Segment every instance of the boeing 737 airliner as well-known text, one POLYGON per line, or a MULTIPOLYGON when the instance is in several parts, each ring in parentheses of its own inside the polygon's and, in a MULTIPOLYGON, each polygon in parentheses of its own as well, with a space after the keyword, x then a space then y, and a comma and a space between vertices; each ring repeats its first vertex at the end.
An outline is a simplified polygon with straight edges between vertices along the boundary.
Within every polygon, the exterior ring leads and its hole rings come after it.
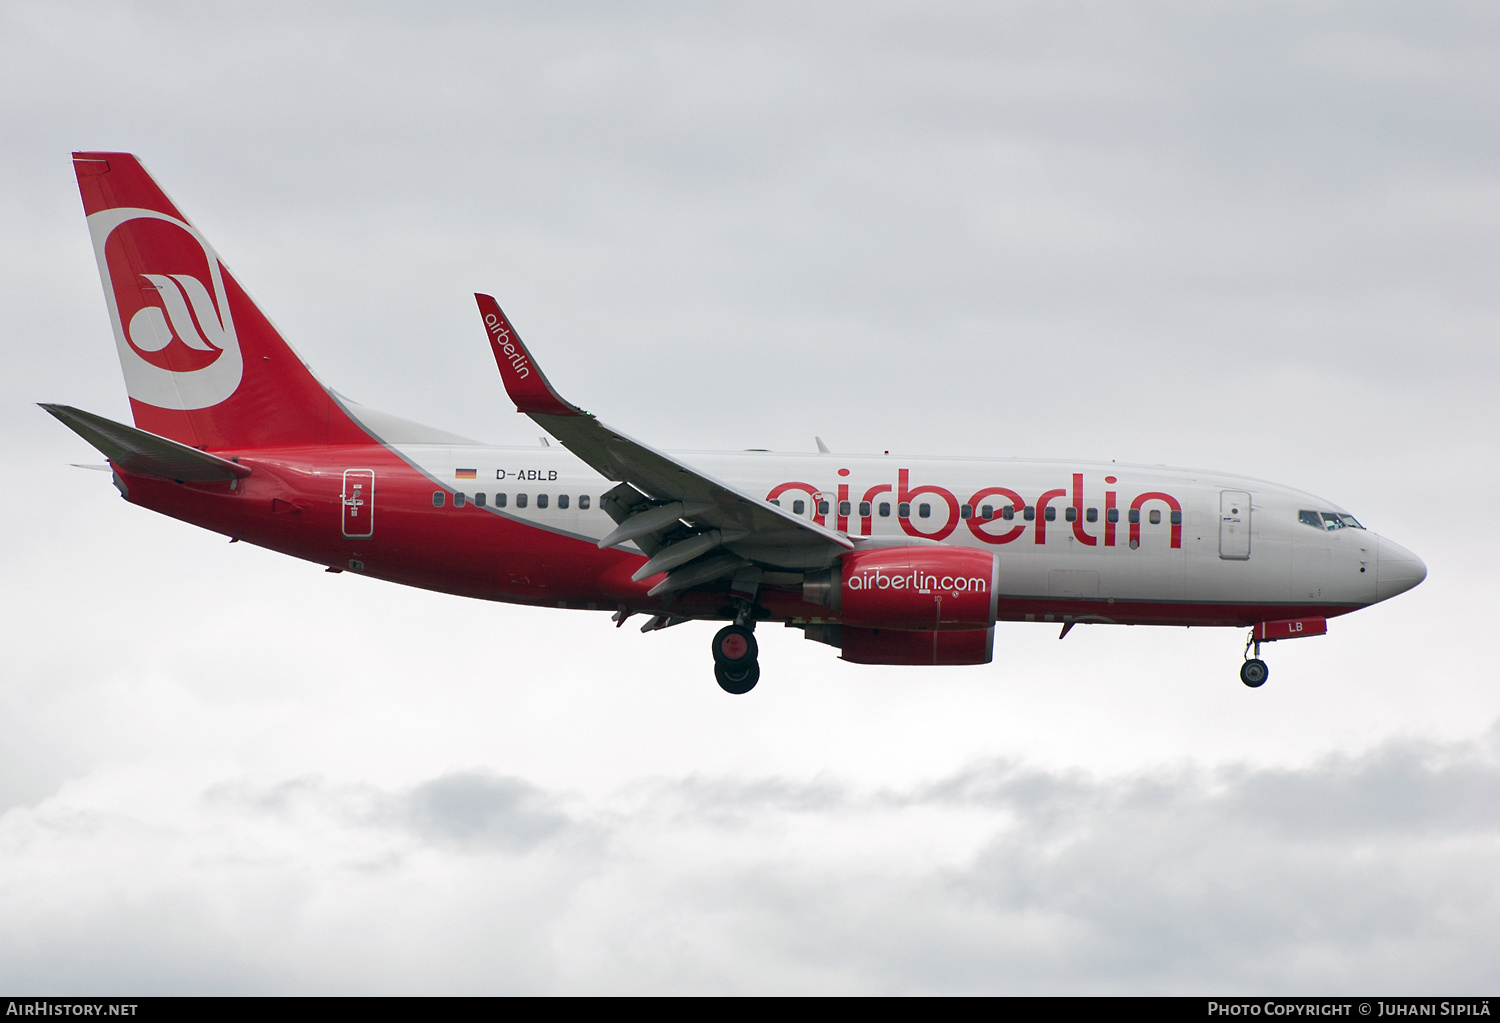
POLYGON ((216 532, 326 566, 458 595, 514 603, 612 612, 615 623, 646 614, 645 632, 695 620, 724 623, 712 641, 715 677, 731 693, 747 693, 759 679, 756 625, 780 622, 862 664, 949 665, 990 663, 996 621, 1048 622, 1067 632, 1079 622, 1249 628, 1240 679, 1255 688, 1267 679, 1260 643, 1325 634, 1327 620, 1395 596, 1422 582, 1427 569, 1415 555, 1367 530, 1342 507, 1307 493, 1227 473, 1094 462, 783 454, 755 451, 684 457, 661 452, 608 427, 557 394, 493 297, 477 295, 480 318, 510 400, 562 446, 493 447, 361 407, 320 383, 248 296, 211 246, 130 153, 74 153, 74 164, 135 424, 134 428, 62 404, 42 406, 104 454, 125 500, 216 532))

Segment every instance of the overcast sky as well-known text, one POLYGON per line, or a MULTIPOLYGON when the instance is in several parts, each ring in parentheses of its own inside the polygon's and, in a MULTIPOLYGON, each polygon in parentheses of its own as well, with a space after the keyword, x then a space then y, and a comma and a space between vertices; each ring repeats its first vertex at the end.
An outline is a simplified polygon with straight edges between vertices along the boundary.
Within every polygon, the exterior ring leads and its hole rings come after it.
POLYGON ((0 2, 0 434, 7 492, 0 527, 0 989, 25 993, 312 992, 1271 992, 1492 993, 1500 980, 1500 684, 1493 655, 1500 240, 1500 9, 1486 3, 1002 4, 101 4, 0 2), (102 474, 67 466, 99 458, 32 403, 54 400, 125 420, 130 416, 68 155, 75 148, 137 152, 325 381, 362 403, 494 443, 536 444, 537 428, 505 402, 469 296, 494 292, 566 397, 660 447, 841 451, 1108 458, 1239 471, 1323 494, 1428 562, 1418 590, 1331 624, 1328 637, 1269 647, 1270 683, 1254 692, 1238 683, 1239 630, 998 627, 994 665, 954 669, 856 668, 792 630, 761 630, 763 682, 744 699, 720 693, 711 677, 706 624, 645 636, 595 615, 482 604, 322 570, 126 506, 102 474))

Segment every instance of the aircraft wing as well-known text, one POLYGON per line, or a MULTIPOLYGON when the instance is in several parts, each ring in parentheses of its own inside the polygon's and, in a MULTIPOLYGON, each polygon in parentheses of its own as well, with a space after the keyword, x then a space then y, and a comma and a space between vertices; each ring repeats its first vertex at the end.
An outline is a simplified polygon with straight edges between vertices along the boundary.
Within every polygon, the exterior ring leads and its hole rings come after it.
POLYGON ((547 380, 493 297, 475 294, 502 380, 518 411, 526 414, 579 458, 608 479, 623 482, 605 495, 604 506, 618 527, 598 542, 601 548, 634 541, 650 558, 635 575, 637 581, 665 571, 669 575, 649 591, 653 596, 689 588, 750 568, 798 571, 825 567, 855 545, 846 537, 738 489, 601 423, 596 417, 563 400, 547 380))

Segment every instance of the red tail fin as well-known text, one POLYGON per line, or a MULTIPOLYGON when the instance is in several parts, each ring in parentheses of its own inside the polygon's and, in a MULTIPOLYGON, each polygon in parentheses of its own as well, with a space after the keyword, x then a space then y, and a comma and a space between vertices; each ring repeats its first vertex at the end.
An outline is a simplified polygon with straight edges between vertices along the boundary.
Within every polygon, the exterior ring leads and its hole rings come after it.
POLYGON ((367 440, 244 291, 207 241, 173 204, 133 155, 124 153, 74 153, 74 163, 136 426, 191 446, 215 449, 359 443, 367 440))

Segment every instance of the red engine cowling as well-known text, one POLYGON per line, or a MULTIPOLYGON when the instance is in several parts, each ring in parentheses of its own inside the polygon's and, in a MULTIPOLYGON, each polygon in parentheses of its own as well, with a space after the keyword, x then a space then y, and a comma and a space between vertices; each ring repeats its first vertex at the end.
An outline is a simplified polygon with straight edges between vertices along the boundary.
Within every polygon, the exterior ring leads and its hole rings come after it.
POLYGON ((998 580, 998 559, 993 553, 962 548, 924 545, 851 552, 842 557, 839 566, 805 580, 803 590, 805 600, 834 609, 841 624, 859 629, 934 631, 987 629, 995 620, 998 580))
POLYGON ((994 629, 931 632, 885 629, 866 629, 844 626, 838 630, 843 660, 861 664, 912 665, 965 665, 990 663, 992 659, 994 629))

